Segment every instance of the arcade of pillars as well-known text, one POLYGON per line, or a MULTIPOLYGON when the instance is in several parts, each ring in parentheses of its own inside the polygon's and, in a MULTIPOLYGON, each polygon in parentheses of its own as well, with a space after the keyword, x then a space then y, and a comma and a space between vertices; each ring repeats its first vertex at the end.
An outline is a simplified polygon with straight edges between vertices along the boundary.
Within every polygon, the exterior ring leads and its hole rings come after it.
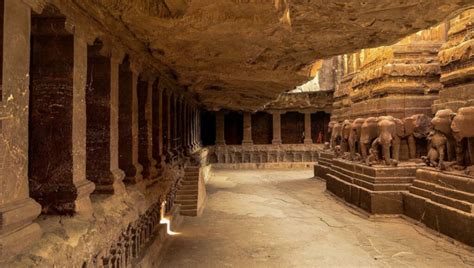
MULTIPOLYGON (((164 52, 121 39, 76 3, 59 0, 0 0, 1 27, 0 134, 0 266, 77 267, 156 267, 171 236, 187 216, 201 216, 206 203, 206 184, 215 169, 275 168, 294 169, 314 168, 314 184, 324 180, 327 192, 366 215, 397 215, 417 222, 449 239, 474 246, 474 45, 474 8, 457 13, 438 25, 404 38, 396 44, 363 50, 318 61, 311 71, 320 89, 314 92, 287 92, 256 110, 244 107, 239 111, 209 101, 203 106, 205 94, 200 94, 177 81, 191 82, 193 75, 184 79, 158 59, 164 52)), ((270 49, 250 62, 255 63, 273 53, 270 49)), ((202 91, 220 91, 219 86, 202 91)))
MULTIPOLYGON (((145 204, 137 205, 138 216, 125 216, 118 226, 106 225, 111 237, 90 246, 91 253, 60 261, 76 266, 91 265, 128 265, 140 252, 140 248, 154 236, 154 231, 159 225, 161 209, 171 212, 179 183, 186 168, 197 164, 193 157, 200 148, 200 105, 165 76, 159 76, 145 69, 140 60, 107 36, 90 31, 90 25, 77 24, 54 6, 31 6, 19 0, 4 0, 0 4, 3 20, 3 63, 2 90, 2 105, 0 109, 2 165, 0 171, 0 259, 16 255, 39 241, 44 228, 36 219, 56 215, 64 215, 68 218, 88 221, 99 216, 95 203, 100 199, 120 198, 136 202, 135 193, 145 194, 145 204), (164 200, 167 207, 161 207, 164 200)), ((62 265, 52 257, 40 265, 62 265)), ((131 212, 123 210, 124 216, 131 212)))

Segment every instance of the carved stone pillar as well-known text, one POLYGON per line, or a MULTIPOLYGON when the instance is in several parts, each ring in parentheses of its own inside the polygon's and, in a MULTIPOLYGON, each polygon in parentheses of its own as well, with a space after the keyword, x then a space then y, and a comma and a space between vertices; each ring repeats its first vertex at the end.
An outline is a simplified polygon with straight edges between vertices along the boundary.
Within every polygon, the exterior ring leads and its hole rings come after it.
POLYGON ((112 96, 117 99, 118 95, 118 81, 112 81, 112 79, 118 80, 118 62, 107 55, 102 43, 96 43, 88 48, 87 89, 86 93, 87 113, 87 140, 86 171, 87 179, 95 183, 96 187, 94 192, 104 194, 113 194, 117 192, 124 193, 124 187, 123 183, 124 173, 118 169, 117 160, 118 154, 115 150, 113 156, 111 151, 117 149, 117 144, 112 145, 112 141, 117 142, 116 135, 117 137, 117 108, 111 105, 117 105, 116 100, 112 101, 112 96), (111 115, 114 108, 115 115, 111 115), (111 135, 115 135, 114 140, 111 135), (114 168, 111 164, 115 164, 114 168))
POLYGON ((130 69, 130 62, 128 58, 119 66, 119 166, 124 171, 126 176, 124 180, 126 183, 135 184, 141 182, 142 178, 141 173, 141 166, 135 165, 133 147, 134 147, 132 125, 133 127, 133 103, 134 87, 133 85, 136 79, 130 69))
POLYGON ((193 150, 197 149, 198 145, 197 144, 198 137, 197 136, 198 129, 197 124, 198 124, 197 119, 197 110, 194 106, 192 112, 193 131, 192 136, 192 146, 193 150))
POLYGON ((273 135, 272 144, 276 145, 280 145, 282 144, 281 133, 281 113, 279 112, 274 112, 272 113, 273 117, 273 135))
POLYGON ((311 113, 309 112, 305 112, 304 115, 304 125, 305 129, 304 133, 305 137, 304 140, 304 144, 311 144, 313 143, 311 135, 311 113))
POLYGON ((0 150, 2 154, 2 163, 0 169, 0 259, 15 255, 30 245, 41 237, 41 230, 38 224, 32 221, 41 213, 41 206, 29 197, 28 182, 28 132, 29 82, 30 38, 30 7, 17 0, 5 0, 2 12, 4 16, 3 39, 3 66, 8 66, 8 70, 4 68, 2 80, 3 98, 1 104, 5 105, 6 111, 0 111, 0 150))
POLYGON ((173 141, 172 134, 172 105, 172 96, 168 89, 166 92, 166 135, 165 133, 166 141, 166 158, 167 162, 171 161, 173 156, 172 149, 172 139, 173 141))
POLYGON ((74 36, 65 29, 66 20, 52 10, 50 14, 56 19, 52 26, 49 15, 33 16, 32 29, 32 40, 30 103, 30 132, 29 161, 30 195, 41 204, 45 213, 70 214, 76 213, 87 217, 91 215, 91 206, 89 195, 94 189, 94 184, 86 179, 86 100, 87 46, 86 42, 80 33, 81 27, 76 27, 74 36))
POLYGON ((140 144, 139 127, 139 114, 138 91, 138 83, 140 70, 136 64, 131 64, 132 78, 132 95, 131 124, 132 132, 131 130, 132 138, 132 162, 137 172, 134 179, 136 183, 142 182, 143 178, 142 171, 143 173, 143 167, 139 161, 139 148, 140 144))
POLYGON ((252 137, 251 113, 247 112, 244 112, 243 117, 243 138, 242 145, 251 145, 253 144, 252 137))
POLYGON ((158 79, 153 85, 152 110, 153 115, 152 116, 153 125, 152 130, 153 147, 152 150, 153 159, 157 160, 157 166, 156 164, 158 174, 161 173, 162 167, 162 161, 164 161, 163 152, 163 112, 162 114, 163 108, 163 91, 159 85, 158 79))
POLYGON ((113 176, 114 180, 112 188, 114 189, 114 194, 119 194, 125 192, 125 186, 123 182, 125 175, 124 171, 120 169, 119 164, 119 104, 120 106, 119 97, 119 67, 121 62, 123 61, 124 55, 123 53, 116 50, 112 49, 110 62, 111 60, 110 101, 110 169, 113 176))
MULTIPOLYGON (((223 111, 220 111, 216 112, 216 145, 225 145, 225 115, 223 111)), ((198 135, 197 130, 196 133, 196 142, 197 144, 198 135)), ((197 120, 197 111, 196 113, 196 122, 197 120)), ((198 124, 195 125, 198 126, 198 124)))
POLYGON ((153 157, 153 139, 152 135, 153 121, 152 109, 153 87, 154 79, 152 79, 141 77, 138 82, 137 88, 138 104, 138 115, 139 137, 139 148, 138 159, 143 168, 142 176, 146 179, 152 179, 157 176, 156 161, 153 157))

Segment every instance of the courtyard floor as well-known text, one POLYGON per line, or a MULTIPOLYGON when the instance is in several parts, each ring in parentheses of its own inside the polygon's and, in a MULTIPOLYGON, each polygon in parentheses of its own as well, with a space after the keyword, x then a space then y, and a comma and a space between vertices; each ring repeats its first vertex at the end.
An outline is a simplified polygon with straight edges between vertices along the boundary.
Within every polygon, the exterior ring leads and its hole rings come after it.
POLYGON ((326 192, 324 181, 313 179, 311 170, 215 170, 207 186, 208 202, 203 215, 199 217, 187 217, 170 246, 165 255, 160 267, 318 267, 339 266, 350 267, 357 266, 390 267, 410 266, 419 267, 465 267, 474 266, 474 250, 457 246, 421 227, 401 218, 386 217, 370 218, 346 206, 326 192))

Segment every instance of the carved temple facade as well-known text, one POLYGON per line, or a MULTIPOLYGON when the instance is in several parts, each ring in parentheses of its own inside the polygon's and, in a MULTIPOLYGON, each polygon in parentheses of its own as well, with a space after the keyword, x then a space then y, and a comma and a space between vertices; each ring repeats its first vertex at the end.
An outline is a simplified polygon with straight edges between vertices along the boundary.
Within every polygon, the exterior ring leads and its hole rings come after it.
POLYGON ((472 174, 474 135, 472 128, 474 122, 472 97, 474 88, 472 71, 474 60, 473 48, 474 10, 469 9, 459 13, 437 26, 407 37, 394 45, 362 50, 352 54, 338 56, 338 82, 334 95, 333 110, 330 123, 331 139, 325 150, 320 151, 318 162, 315 166, 315 176, 326 180, 326 189, 337 197, 369 214, 384 215, 401 215, 421 223, 441 234, 453 238, 471 246, 474 246, 474 192, 471 185, 474 180, 472 174))

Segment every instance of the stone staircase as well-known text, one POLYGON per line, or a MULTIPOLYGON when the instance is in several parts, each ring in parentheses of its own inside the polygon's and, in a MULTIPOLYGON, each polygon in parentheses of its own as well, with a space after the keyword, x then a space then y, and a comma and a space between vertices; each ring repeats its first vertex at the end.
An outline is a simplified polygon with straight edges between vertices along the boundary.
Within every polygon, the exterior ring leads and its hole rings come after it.
POLYGON ((198 203, 199 181, 199 174, 200 170, 199 166, 189 166, 185 168, 185 175, 182 181, 181 180, 181 185, 177 193, 176 201, 174 202, 181 205, 181 215, 188 216, 197 216, 198 212, 198 203))

